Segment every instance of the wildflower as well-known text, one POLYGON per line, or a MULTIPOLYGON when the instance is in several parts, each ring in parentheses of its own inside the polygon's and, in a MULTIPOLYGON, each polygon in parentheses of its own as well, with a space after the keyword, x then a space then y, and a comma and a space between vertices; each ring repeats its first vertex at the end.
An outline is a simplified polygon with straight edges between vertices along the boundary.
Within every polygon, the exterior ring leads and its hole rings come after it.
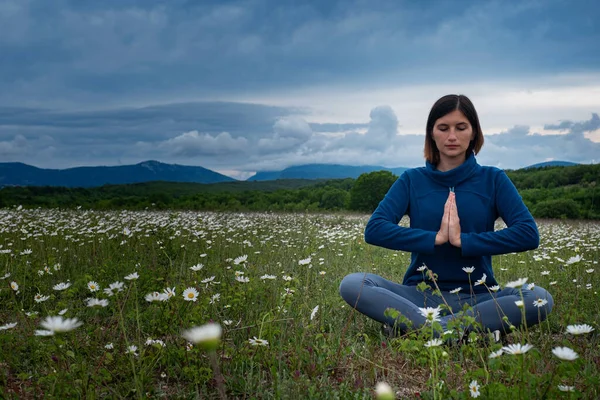
POLYGON ((423 345, 426 347, 435 347, 439 346, 443 344, 443 342, 441 339, 435 338, 437 339, 432 339, 428 341, 423 345))
POLYGON ((54 332, 49 330, 36 330, 34 333, 35 336, 50 336, 54 335, 54 332))
POLYGON ((191 301, 196 302, 199 294, 197 290, 196 289, 192 287, 188 287, 183 293, 183 298, 187 301, 191 301))
POLYGON ((526 286, 527 290, 533 290, 535 287, 535 283, 530 283, 527 287, 526 286))
POLYGON ((327 272, 323 270, 319 272, 319 275, 324 276, 326 273, 327 272))
POLYGON ((236 276, 235 280, 242 283, 247 283, 251 280, 247 277, 241 276, 236 276))
POLYGON ((164 300, 168 300, 170 298, 175 296, 176 294, 175 287, 171 288, 167 288, 163 290, 163 292, 167 297, 168 298, 164 300))
POLYGON ((563 392, 573 392, 575 391, 575 387, 573 386, 562 385, 558 385, 558 389, 563 392))
POLYGON ((482 277, 483 278, 481 278, 474 283, 474 287, 475 286, 481 285, 486 283, 485 282, 487 277, 488 276, 484 273, 482 277))
POLYGON ((570 265, 578 262, 582 260, 583 258, 579 255, 571 257, 565 262, 565 265, 570 265))
POLYGON ((283 275, 282 278, 285 281, 291 281, 292 279, 292 277, 287 275, 283 275))
POLYGON ((417 269, 418 272, 422 272, 426 270, 427 268, 428 267, 424 264, 418 268, 417 269))
POLYGON ((542 276, 546 276, 550 274, 550 271, 544 270, 546 271, 542 271, 541 274, 542 276))
POLYGON ((594 269, 586 269, 585 272, 589 274, 593 273, 594 271, 594 269))
POLYGON ((238 265, 242 263, 247 261, 248 256, 246 255, 241 255, 243 256, 236 257, 233 261, 235 265, 238 265))
POLYGON ((477 381, 473 379, 469 385, 469 389, 471 396, 471 397, 475 398, 479 397, 481 393, 479 392, 480 387, 477 381))
POLYGON ((234 322, 231 320, 223 320, 223 322, 222 320, 223 324, 228 326, 232 324, 234 322))
POLYGON ((489 287, 489 290, 493 292, 496 292, 500 290, 500 286, 499 285, 496 285, 489 287))
POLYGON ((200 263, 195 265, 191 267, 190 266, 190 270, 194 271, 196 272, 201 270, 204 266, 202 263, 200 263))
POLYGON ((159 339, 154 340, 150 338, 149 337, 145 343, 146 346, 157 345, 161 347, 165 347, 165 342, 159 339))
POLYGON ((13 291, 17 292, 19 288, 19 285, 14 281, 13 280, 10 284, 10 288, 11 287, 13 291))
POLYGON ((573 335, 577 335, 584 334, 592 332, 594 328, 586 324, 582 324, 580 325, 568 325, 567 328, 567 333, 569 333, 573 335))
POLYGON ((125 352, 125 354, 131 354, 135 356, 138 356, 137 351, 138 349, 136 345, 130 345, 125 352))
POLYGON ((299 265, 306 265, 310 264, 312 260, 311 257, 308 257, 308 258, 300 260, 298 262, 299 265))
POLYGON ((108 306, 109 302, 109 301, 105 299, 89 298, 87 299, 86 299, 88 308, 89 307, 93 307, 96 306, 100 307, 104 307, 108 306))
POLYGON ((110 350, 114 348, 114 346, 112 342, 109 342, 111 343, 107 343, 104 347, 106 348, 104 349, 110 350))
POLYGON ((149 293, 144 297, 147 302, 161 301, 165 301, 166 299, 166 295, 155 291, 156 292, 149 293))
POLYGON ((475 267, 473 266, 469 267, 463 267, 462 270, 468 274, 470 274, 474 271, 475 267))
POLYGON ((70 287, 71 285, 71 283, 70 282, 64 283, 60 282, 62 283, 57 284, 53 286, 53 289, 57 291, 61 291, 66 289, 70 287))
POLYGON ((35 302, 40 303, 45 301, 49 299, 51 297, 49 296, 45 296, 39 293, 34 296, 34 298, 35 302))
POLYGON ((63 315, 69 310, 67 309, 62 309, 62 310, 58 312, 58 315, 62 316, 63 315))
POLYGON ((450 291, 449 293, 454 294, 458 294, 462 289, 462 287, 457 287, 459 288, 456 288, 450 291))
POLYGON ((549 302, 545 299, 541 299, 539 298, 533 301, 533 305, 539 308, 542 307, 548 303, 549 302))
POLYGON ((552 350, 553 354, 558 358, 562 360, 571 361, 572 361, 578 358, 578 354, 573 350, 571 348, 565 347, 557 347, 552 350))
POLYGON ((248 339, 250 344, 254 346, 266 346, 269 344, 267 340, 261 339, 259 339, 255 337, 248 339))
POLYGON ((220 293, 217 293, 212 296, 210 301, 209 304, 214 304, 214 303, 219 301, 220 299, 220 295, 221 297, 220 293))
MULTIPOLYGON (((118 292, 122 292, 124 287, 124 283, 118 281, 110 284, 108 289, 110 290, 112 296, 112 292, 115 290, 118 292)), ((106 288, 105 291, 106 293, 106 288)))
POLYGON ((190 342, 203 347, 207 349, 214 349, 218 347, 222 334, 222 330, 221 326, 217 323, 208 323, 201 326, 191 328, 182 332, 182 336, 190 342))
POLYGON ((76 318, 66 319, 60 316, 47 316, 40 324, 41 326, 49 331, 56 333, 68 332, 84 324, 76 318))
POLYGON ((10 273, 6 273, 4 276, 0 277, 1 280, 3 280, 9 277, 10 277, 11 274, 10 273))
POLYGON ((319 307, 318 305, 314 307, 310 315, 310 320, 313 320, 316 315, 317 311, 318 313, 319 307))
POLYGON ((95 292, 99 290, 100 288, 97 282, 93 281, 89 281, 87 285, 88 289, 92 292, 95 292))
POLYGON ((13 322, 15 323, 10 323, 0 326, 0 331, 5 330, 11 329, 15 327, 17 324, 17 322, 13 322))
POLYGON ((393 400, 395 397, 395 395, 392 388, 388 383, 384 382, 379 382, 376 384, 375 391, 375 396, 377 400, 393 400))
MULTIPOLYGON (((211 276, 211 277, 205 279, 201 281, 201 283, 205 283, 207 284, 211 283, 212 284, 215 278, 215 276, 211 276)), ((219 282, 215 282, 213 283, 217 283, 219 282)))
POLYGON ((140 277, 139 276, 137 272, 134 272, 124 277, 124 279, 129 280, 136 280, 140 277))
POLYGON ((496 351, 489 354, 491 355, 487 356, 491 359, 496 358, 502 355, 503 353, 503 349, 500 349, 496 351))
POLYGON ((517 300, 519 301, 515 301, 516 306, 520 308, 523 308, 524 306, 524 302, 521 300, 517 300))
POLYGON ((260 277, 261 280, 265 280, 267 279, 272 280, 276 279, 276 276, 274 275, 269 275, 267 274, 260 277))
POLYGON ((528 278, 519 278, 518 280, 509 282, 505 284, 506 287, 515 288, 519 288, 521 287, 527 282, 528 278))
POLYGON ((425 318, 428 322, 432 323, 436 321, 440 321, 439 315, 441 310, 439 306, 435 308, 431 307, 429 307, 423 308, 419 307, 420 312, 425 318))
POLYGON ((506 353, 513 355, 525 354, 528 351, 533 347, 532 345, 528 344, 523 345, 519 344, 511 344, 509 345, 501 348, 506 353))

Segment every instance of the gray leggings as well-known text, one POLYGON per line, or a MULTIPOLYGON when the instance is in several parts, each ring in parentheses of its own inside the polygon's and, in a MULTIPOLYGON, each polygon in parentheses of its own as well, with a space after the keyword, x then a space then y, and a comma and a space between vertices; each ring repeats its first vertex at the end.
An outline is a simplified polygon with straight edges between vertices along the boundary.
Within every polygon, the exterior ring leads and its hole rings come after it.
MULTIPOLYGON (((363 314, 377 321, 391 326, 395 326, 402 331, 406 331, 408 327, 383 314, 388 307, 397 310, 412 322, 412 328, 417 329, 423 326, 426 318, 419 312, 419 307, 436 307, 444 303, 442 297, 432 294, 431 289, 423 292, 417 290, 416 286, 407 286, 393 282, 374 274, 366 273, 353 273, 345 277, 342 281, 339 288, 342 298, 352 307, 363 314)), ((472 307, 466 314, 475 317, 485 330, 494 331, 498 330, 504 334, 509 333, 510 324, 519 327, 523 323, 523 309, 525 316, 524 320, 527 326, 532 326, 546 319, 553 306, 553 298, 545 289, 536 286, 531 290, 526 289, 524 285, 521 289, 515 288, 505 288, 493 294, 489 293, 473 294, 466 293, 452 294, 448 292, 442 292, 443 297, 451 308, 455 316, 460 316, 465 303, 472 307), (536 299, 547 299, 547 304, 541 307, 533 306, 536 299), (519 308, 514 302, 522 299, 524 303, 524 309, 519 308), (508 322, 503 320, 504 315, 508 318, 508 322)), ((441 325, 446 329, 447 323, 454 317, 450 314, 441 318, 441 325)))

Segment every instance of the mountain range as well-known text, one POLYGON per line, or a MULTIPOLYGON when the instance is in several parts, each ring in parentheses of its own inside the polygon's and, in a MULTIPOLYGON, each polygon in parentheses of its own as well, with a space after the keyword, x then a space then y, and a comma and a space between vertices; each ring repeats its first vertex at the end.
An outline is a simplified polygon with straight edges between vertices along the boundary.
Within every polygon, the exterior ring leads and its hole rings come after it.
MULTIPOLYGON (((0 186, 52 186, 75 187, 94 187, 110 184, 125 184, 155 181, 204 183, 234 182, 236 179, 199 166, 186 166, 162 163, 154 160, 149 160, 134 165, 114 166, 99 166, 77 167, 65 169, 44 169, 18 162, 0 163, 0 186)), ((247 181, 264 181, 286 179, 326 179, 357 178, 360 174, 383 170, 387 170, 398 176, 408 168, 388 168, 374 165, 358 166, 331 164, 309 164, 289 167, 279 171, 270 171, 258 172, 247 181)), ((526 168, 573 165, 577 164, 563 161, 551 161, 532 165, 526 168)))

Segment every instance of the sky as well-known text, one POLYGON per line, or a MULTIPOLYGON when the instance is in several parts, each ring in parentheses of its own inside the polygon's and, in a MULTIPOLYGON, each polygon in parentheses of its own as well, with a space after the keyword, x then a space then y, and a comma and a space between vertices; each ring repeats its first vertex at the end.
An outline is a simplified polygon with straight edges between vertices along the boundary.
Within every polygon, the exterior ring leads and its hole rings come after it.
POLYGON ((21 162, 43 168, 60 169, 88 165, 127 165, 149 160, 208 168, 242 180, 259 171, 280 170, 290 166, 313 163, 415 167, 424 165, 423 151, 425 123, 432 105, 441 96, 452 93, 468 95, 477 109, 486 141, 477 158, 479 163, 512 170, 548 160, 599 163, 600 159, 600 2, 593 0, 410 1, 406 0, 250 0, 244 1, 212 0, 0 0, 0 162, 21 162))

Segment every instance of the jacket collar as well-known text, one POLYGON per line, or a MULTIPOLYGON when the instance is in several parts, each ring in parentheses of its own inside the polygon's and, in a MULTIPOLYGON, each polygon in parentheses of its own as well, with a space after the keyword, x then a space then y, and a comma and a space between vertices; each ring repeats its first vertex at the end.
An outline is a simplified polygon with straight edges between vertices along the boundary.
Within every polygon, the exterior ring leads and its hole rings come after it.
POLYGON ((474 153, 470 153, 461 165, 453 169, 444 172, 438 171, 436 167, 428 161, 426 161, 426 174, 433 180, 442 185, 453 188, 472 176, 480 167, 476 160, 474 153))

